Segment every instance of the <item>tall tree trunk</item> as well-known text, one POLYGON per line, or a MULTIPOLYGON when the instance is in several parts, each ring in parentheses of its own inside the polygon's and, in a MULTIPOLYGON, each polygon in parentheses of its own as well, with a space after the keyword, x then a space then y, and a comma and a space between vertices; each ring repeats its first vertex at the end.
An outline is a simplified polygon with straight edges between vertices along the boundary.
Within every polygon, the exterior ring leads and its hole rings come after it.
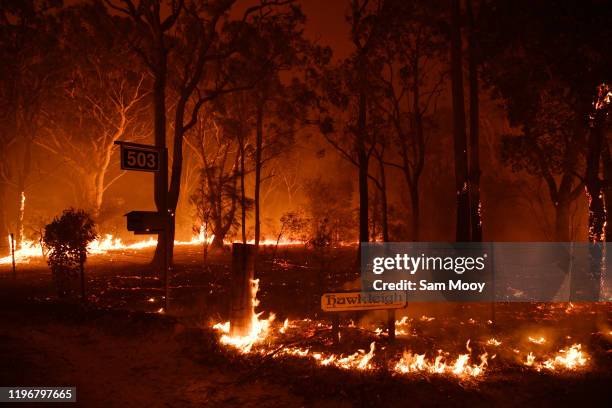
POLYGON ((246 231, 246 199, 245 176, 245 153, 244 138, 244 134, 241 134, 239 141, 240 145, 240 166, 241 204, 241 235, 242 241, 245 246, 247 242, 246 231))
POLYGON ((411 231, 412 241, 419 241, 420 237, 420 208, 419 189, 418 184, 412 183, 409 189, 411 202, 412 212, 411 227, 411 231))
POLYGON ((450 0, 451 4, 451 69, 452 91, 454 146, 456 202, 456 242, 467 242, 471 241, 470 226, 470 215, 469 194, 468 177, 467 144, 465 115, 463 81, 462 58, 462 48, 460 22, 460 0, 450 0))
POLYGON ((387 186, 385 169, 383 157, 382 155, 378 157, 379 167, 379 171, 381 179, 381 195, 382 217, 382 226, 383 242, 389 242, 388 217, 388 207, 387 186))
POLYGON ((263 125, 264 107, 262 102, 257 106, 256 121, 256 139, 255 162, 255 181, 254 200, 255 222, 255 233, 254 242, 256 249, 258 248, 261 236, 260 203, 261 178, 262 162, 263 134, 263 125))
MULTIPOLYGON (((604 139, 602 150, 602 154, 604 178, 604 186, 603 190, 604 202, 606 213, 612 210, 612 157, 608 141, 604 139)), ((606 227, 605 232, 605 242, 612 242, 612 225, 610 228, 606 227)))
POLYGON ((359 95, 358 130, 357 128, 356 148, 358 156, 359 184, 359 237, 360 243, 369 241, 368 210, 368 157, 366 151, 365 141, 366 137, 366 113, 367 105, 365 93, 363 89, 359 95))
POLYGON ((606 214, 602 196, 602 184, 599 176, 600 166, 600 158, 602 153, 603 141, 603 120, 596 119, 590 129, 588 141, 586 177, 586 187, 589 206, 589 213, 588 238, 589 242, 601 242, 604 238, 606 218, 606 214))
MULTIPOLYGON (((160 38, 157 39, 157 55, 156 68, 154 72, 153 100, 154 114, 154 130, 155 146, 163 152, 166 148, 166 100, 165 95, 167 80, 167 56, 162 33, 160 38)), ((168 198, 168 165, 167 154, 162 154, 161 166, 165 166, 163 171, 156 172, 154 175, 154 199, 157 211, 162 214, 168 214, 167 200, 168 198)), ((153 264, 157 265, 161 276, 163 276, 164 261, 163 252, 168 250, 171 235, 173 240, 174 232, 170 233, 164 233, 158 234, 158 242, 153 260, 153 264)))
MULTIPOLYGON (((411 175, 410 171, 404 173, 407 178, 411 199, 412 215, 411 229, 412 235, 412 240, 416 242, 420 239, 420 208, 419 185, 421 175, 424 167, 425 153, 425 144, 422 115, 420 104, 420 88, 419 83, 420 71, 419 67, 420 53, 419 43, 417 41, 416 53, 415 51, 414 70, 413 97, 414 121, 416 140, 416 154, 414 170, 411 175)), ((408 166, 407 160, 405 160, 403 165, 408 166)))
POLYGON ((469 28, 468 50, 469 70, 470 117, 470 169, 469 184, 471 215, 471 240, 475 242, 482 242, 482 226, 480 192, 480 185, 479 187, 481 173, 479 155, 479 96, 478 73, 477 50, 477 43, 475 31, 475 25, 472 4, 472 0, 467 0, 466 5, 469 28))
POLYGON ((379 234, 378 215, 379 211, 381 190, 379 185, 378 188, 373 192, 373 196, 369 202, 369 209, 373 210, 369 218, 369 227, 370 239, 372 242, 376 242, 379 234))

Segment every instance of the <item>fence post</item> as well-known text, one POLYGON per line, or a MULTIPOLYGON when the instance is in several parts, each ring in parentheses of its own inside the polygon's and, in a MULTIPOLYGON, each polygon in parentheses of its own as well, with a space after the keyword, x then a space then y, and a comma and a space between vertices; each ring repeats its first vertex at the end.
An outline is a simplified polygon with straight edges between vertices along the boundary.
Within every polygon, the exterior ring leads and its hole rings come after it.
POLYGON ((248 334, 251 328, 252 318, 254 312, 253 295, 254 263, 255 247, 254 245, 239 243, 233 243, 232 248, 231 304, 230 315, 230 334, 233 336, 244 336, 248 334))
POLYGON ((15 280, 17 276, 16 274, 16 270, 15 251, 15 240, 14 235, 12 232, 10 235, 11 252, 12 260, 12 269, 13 277, 15 280))
POLYGON ((333 315, 332 326, 332 330, 333 344, 337 346, 340 342, 340 317, 339 313, 335 313, 333 315))
POLYGON ((395 329, 395 309, 390 309, 386 312, 388 312, 387 327, 388 333, 388 337, 390 341, 394 341, 396 336, 395 329))

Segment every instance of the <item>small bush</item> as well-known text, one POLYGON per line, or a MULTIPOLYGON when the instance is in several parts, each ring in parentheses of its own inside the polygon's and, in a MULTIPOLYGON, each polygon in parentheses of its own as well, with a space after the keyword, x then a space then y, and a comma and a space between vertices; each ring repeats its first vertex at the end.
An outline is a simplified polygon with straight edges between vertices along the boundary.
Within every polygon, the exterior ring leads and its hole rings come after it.
POLYGON ((59 297, 66 297, 74 295, 76 278, 80 275, 81 297, 85 300, 85 289, 84 266, 86 261, 88 244, 97 238, 95 224, 88 214, 82 210, 76 210, 71 208, 64 211, 60 218, 56 217, 51 223, 46 226, 43 240, 48 250, 48 263, 51 269, 53 278, 59 297))

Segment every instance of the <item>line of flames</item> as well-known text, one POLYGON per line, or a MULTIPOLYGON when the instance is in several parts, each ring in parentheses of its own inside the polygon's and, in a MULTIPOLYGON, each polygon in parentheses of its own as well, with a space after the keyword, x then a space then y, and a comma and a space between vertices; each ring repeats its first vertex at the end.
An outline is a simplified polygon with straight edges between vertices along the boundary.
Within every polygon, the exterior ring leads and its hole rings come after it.
MULTIPOLYGON (((426 359, 426 354, 414 354, 406 350, 400 358, 389 366, 392 371, 398 374, 420 373, 447 374, 465 378, 479 376, 483 374, 488 363, 488 356, 486 352, 479 356, 480 363, 472 363, 470 355, 469 339, 467 345, 468 353, 458 355, 456 359, 449 358, 450 354, 438 350, 438 356, 430 360, 426 359)), ((288 356, 310 359, 320 366, 330 366, 348 370, 373 370, 377 367, 373 364, 376 348, 376 342, 372 342, 368 351, 361 349, 349 355, 322 352, 300 347, 284 347, 272 354, 276 358, 288 356)), ((253 314, 252 328, 248 336, 240 337, 230 337, 230 321, 215 324, 213 328, 221 332, 220 343, 234 348, 244 354, 254 353, 265 354, 269 353, 269 348, 264 345, 272 335, 271 324, 274 319, 274 314, 266 319, 260 319, 261 313, 253 314)), ((283 324, 279 329, 279 333, 285 333, 290 326, 289 320, 285 320, 283 324)))
MULTIPOLYGON (((273 335, 272 325, 276 315, 271 314, 266 318, 261 318, 263 312, 256 313, 255 309, 258 305, 257 294, 259 287, 259 280, 252 280, 252 304, 253 308, 250 332, 245 336, 230 336, 230 321, 213 325, 213 329, 221 332, 220 343, 234 348, 243 354, 256 353, 264 355, 270 354, 275 358, 286 356, 310 359, 320 366, 330 366, 348 370, 374 370, 376 366, 373 361, 376 349, 376 342, 371 343, 368 351, 361 349, 349 355, 320 352, 302 347, 283 347, 279 349, 270 345, 273 335)), ((476 361, 472 361, 472 350, 469 339, 466 343, 467 353, 462 353, 453 358, 450 353, 438 350, 437 355, 428 357, 426 353, 418 354, 406 349, 399 358, 389 360, 388 369, 398 375, 421 374, 429 374, 450 375, 463 379, 481 377, 485 372, 491 359, 495 359, 495 354, 490 357, 486 351, 478 356, 476 361)), ((559 370, 575 370, 587 365, 589 357, 580 344, 575 344, 568 348, 560 350, 552 357, 538 361, 533 352, 528 353, 526 361, 522 364, 538 371, 544 369, 552 371, 559 370)), ((278 329, 278 333, 285 334, 294 325, 287 318, 278 329)), ((486 340, 486 346, 500 347, 502 342, 494 338, 486 340)), ((528 337, 529 342, 542 345, 546 340, 542 337, 528 337)), ((404 326, 408 324, 408 318, 404 317, 396 322, 396 326, 404 326)), ((429 323, 434 319, 423 316, 418 320, 429 323)))
MULTIPOLYGON (((91 242, 88 247, 88 253, 96 255, 105 254, 112 251, 125 250, 139 250, 149 248, 157 247, 157 239, 153 237, 144 240, 129 244, 123 243, 121 239, 110 234, 105 234, 104 236, 91 242)), ((15 260, 16 264, 24 264, 28 263, 33 259, 38 259, 44 257, 44 252, 39 241, 23 240, 20 244, 19 248, 15 250, 15 260)), ((178 246, 202 245, 206 243, 210 244, 215 236, 209 236, 205 238, 203 231, 199 234, 194 236, 188 241, 175 240, 173 245, 178 246)), ((302 241, 288 240, 279 240, 278 246, 287 246, 304 244, 302 241)), ((12 262, 12 255, 0 258, 0 265, 10 265, 12 262)), ((277 244, 277 240, 261 240, 259 245, 266 246, 273 246, 277 244)), ((9 248, 13 247, 12 246, 11 238, 9 234, 9 248)), ((251 240, 246 243, 253 244, 255 240, 251 240)), ((230 244, 230 242, 225 242, 225 244, 230 244)))

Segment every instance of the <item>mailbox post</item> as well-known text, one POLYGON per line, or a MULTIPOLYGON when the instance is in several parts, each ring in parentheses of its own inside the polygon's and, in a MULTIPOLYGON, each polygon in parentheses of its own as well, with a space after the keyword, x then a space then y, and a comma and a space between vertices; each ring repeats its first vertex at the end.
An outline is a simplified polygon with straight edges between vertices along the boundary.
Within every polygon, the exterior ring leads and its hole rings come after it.
MULTIPOLYGON (((169 226, 169 216, 170 215, 152 211, 132 211, 124 215, 127 217, 127 230, 133 232, 137 235, 142 234, 154 234, 163 235, 165 243, 167 235, 166 232, 169 226)), ((168 249, 166 245, 163 252, 164 260, 164 310, 167 312, 169 292, 169 280, 168 249)))
MULTIPOLYGON (((164 311, 168 310, 169 295, 170 263, 169 254, 171 242, 169 242, 172 215, 168 211, 164 192, 164 199, 161 204, 157 202, 158 212, 146 211, 132 211, 126 214, 128 227, 128 231, 132 231, 136 234, 157 234, 162 245, 164 290, 164 311)), ((114 143, 120 146, 121 169, 126 170, 152 172, 156 174, 156 181, 159 177, 166 181, 161 184, 167 184, 168 175, 167 158, 167 149, 163 147, 153 146, 121 141, 117 141, 114 143)))

